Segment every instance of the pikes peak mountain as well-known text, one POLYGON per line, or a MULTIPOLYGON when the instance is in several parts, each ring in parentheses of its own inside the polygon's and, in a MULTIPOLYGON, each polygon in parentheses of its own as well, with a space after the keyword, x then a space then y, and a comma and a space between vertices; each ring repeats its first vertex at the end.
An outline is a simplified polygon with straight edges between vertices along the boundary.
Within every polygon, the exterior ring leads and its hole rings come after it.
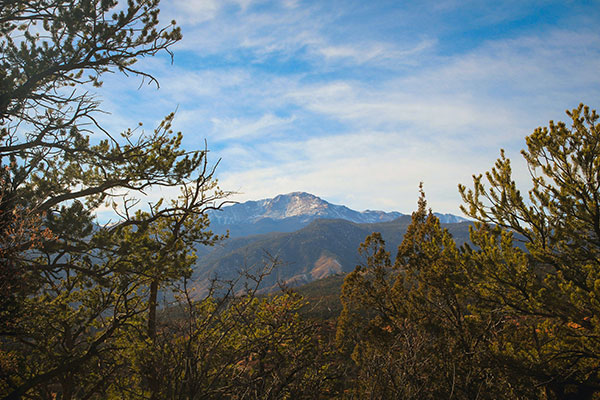
MULTIPOLYGON (((273 232, 292 232, 302 228, 317 219, 339 219, 357 223, 374 223, 391 221, 405 215, 399 212, 389 212, 370 210, 360 212, 341 205, 332 204, 312 194, 300 192, 285 193, 272 198, 235 204, 210 213, 211 229, 218 234, 229 230, 231 237, 236 237, 273 232)), ((450 214, 436 214, 442 223, 454 223, 467 221, 463 218, 450 214)))
MULTIPOLYGON (((297 286, 332 275, 344 274, 353 270, 359 261, 357 248, 371 232, 380 232, 391 249, 399 245, 408 226, 411 222, 411 216, 395 212, 374 211, 370 210, 359 212, 342 205, 332 204, 314 195, 302 192, 294 192, 266 199, 235 204, 210 213, 210 229, 215 233, 230 232, 230 238, 218 243, 213 247, 201 246, 195 250, 198 257, 192 281, 199 295, 205 294, 213 279, 236 280, 243 271, 254 273, 261 270, 275 258, 278 264, 276 271, 262 280, 261 287, 266 291, 278 288, 281 283, 290 286, 297 286)), ((463 218, 448 214, 436 214, 459 243, 467 242, 470 222, 463 218)))

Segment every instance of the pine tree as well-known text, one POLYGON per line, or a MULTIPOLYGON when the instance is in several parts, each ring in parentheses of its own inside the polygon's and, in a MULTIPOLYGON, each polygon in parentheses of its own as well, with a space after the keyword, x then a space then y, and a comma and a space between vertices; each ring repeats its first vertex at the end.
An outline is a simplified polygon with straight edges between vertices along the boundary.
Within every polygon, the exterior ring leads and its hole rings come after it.
POLYGON ((351 352, 358 371, 355 388, 356 394, 360 397, 384 399, 389 398, 458 398, 462 399, 481 398, 519 398, 523 393, 517 392, 506 380, 502 372, 486 362, 486 342, 494 331, 496 320, 472 315, 469 310, 472 299, 464 255, 446 229, 442 229, 438 219, 427 209, 424 195, 421 191, 418 209, 412 216, 412 221, 398 250, 397 256, 393 265, 380 234, 374 233, 361 245, 360 250, 366 257, 366 262, 346 277, 342 290, 343 311, 338 322, 338 343, 343 351, 351 352))
POLYGON ((113 71, 155 82, 153 77, 135 66, 138 59, 166 51, 182 37, 174 22, 160 25, 158 0, 132 0, 125 3, 114 0, 1 0, 0 5, 0 251, 1 271, 0 397, 8 399, 27 397, 48 398, 60 392, 63 399, 88 397, 102 393, 118 369, 119 337, 143 324, 149 337, 154 333, 157 290, 190 273, 193 245, 213 243, 218 238, 210 233, 204 210, 217 207, 226 194, 219 190, 205 149, 188 151, 182 147, 182 134, 172 130, 173 113, 149 133, 140 126, 120 133, 106 131, 95 119, 102 110, 100 101, 87 92, 86 86, 102 86, 102 75, 113 71), (155 202, 142 211, 137 203, 147 188, 181 188, 180 197, 155 202), (116 215, 113 224, 102 226, 95 222, 95 212, 103 205, 113 206, 116 215))
POLYGON ((479 249, 470 253, 470 279, 479 283, 476 288, 477 306, 472 308, 477 315, 499 315, 504 323, 490 348, 499 362, 516 377, 526 376, 545 390, 548 398, 591 398, 600 391, 600 320, 600 186, 600 130, 597 113, 584 105, 567 112, 572 124, 550 122, 549 127, 539 128, 526 138, 527 149, 522 151, 531 175, 531 188, 525 196, 518 188, 512 176, 511 163, 502 152, 494 167, 486 174, 487 186, 481 174, 474 177, 472 190, 459 185, 465 204, 462 211, 479 221, 471 235, 471 240, 479 249), (523 241, 525 250, 515 246, 523 241))

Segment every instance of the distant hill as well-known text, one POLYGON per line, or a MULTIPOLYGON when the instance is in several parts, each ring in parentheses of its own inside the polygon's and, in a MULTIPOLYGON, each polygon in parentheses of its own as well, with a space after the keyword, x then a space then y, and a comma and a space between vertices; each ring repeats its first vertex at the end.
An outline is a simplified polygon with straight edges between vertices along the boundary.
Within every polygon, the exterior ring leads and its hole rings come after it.
MULTIPOLYGON (((356 223, 373 223, 391 221, 405 215, 399 212, 389 212, 369 210, 359 212, 342 205, 332 204, 314 195, 303 192, 294 192, 292 193, 279 195, 273 198, 246 202, 225 207, 220 210, 211 211, 209 215, 211 222, 211 230, 216 233, 225 233, 228 229, 232 238, 274 232, 294 232, 306 226, 316 219, 339 219, 356 223)), ((466 221, 464 218, 449 214, 436 214, 442 223, 454 223, 466 221)))
MULTIPOLYGON (((315 219, 303 228, 293 232, 277 232, 229 239, 212 248, 199 249, 199 257, 193 279, 199 293, 203 293, 210 278, 232 279, 238 276, 241 270, 255 271, 263 267, 270 257, 276 257, 280 263, 276 271, 265 279, 263 287, 266 291, 277 286, 278 282, 282 282, 289 286, 297 286, 329 276, 351 272, 360 261, 357 248, 371 232, 381 232, 393 257, 412 218, 405 215, 390 221, 373 223, 357 223, 340 219, 315 219)), ((468 222, 443 224, 453 235, 458 243, 463 243, 468 240, 468 222)))

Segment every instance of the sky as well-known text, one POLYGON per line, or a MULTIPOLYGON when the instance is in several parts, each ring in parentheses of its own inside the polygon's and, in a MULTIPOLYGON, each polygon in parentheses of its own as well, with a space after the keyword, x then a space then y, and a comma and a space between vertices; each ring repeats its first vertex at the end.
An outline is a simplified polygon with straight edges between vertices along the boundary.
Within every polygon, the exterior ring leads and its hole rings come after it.
POLYGON ((261 199, 301 190, 357 210, 376 209, 409 213, 416 208, 419 182, 423 182, 429 205, 434 211, 460 214, 459 183, 470 185, 472 175, 490 170, 502 147, 513 161, 516 180, 526 188, 527 170, 519 152, 525 145, 525 136, 552 120, 567 120, 565 112, 583 102, 598 110, 600 103, 600 1, 516 1, 426 0, 417 1, 289 0, 163 0, 160 17, 167 23, 174 18, 182 29, 183 39, 173 47, 173 64, 167 54, 140 60, 137 66, 157 77, 161 88, 116 74, 107 78, 99 94, 109 115, 103 116, 106 128, 122 131, 143 121, 145 129, 151 129, 167 114, 176 110, 175 128, 184 134, 184 146, 190 149, 208 148, 210 162, 219 162, 216 174, 222 189, 239 193, 231 198, 238 201, 261 199))

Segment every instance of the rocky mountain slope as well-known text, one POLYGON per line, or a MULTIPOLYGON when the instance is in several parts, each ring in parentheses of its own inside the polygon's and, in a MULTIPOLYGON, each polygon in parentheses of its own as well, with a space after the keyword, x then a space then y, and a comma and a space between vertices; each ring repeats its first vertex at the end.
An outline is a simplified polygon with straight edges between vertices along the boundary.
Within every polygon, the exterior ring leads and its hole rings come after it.
MULTIPOLYGON (((198 262, 193 279, 199 294, 204 292, 211 278, 234 279, 244 271, 256 272, 276 258, 279 264, 274 272, 264 280, 263 287, 267 290, 277 287, 279 282, 291 286, 296 286, 336 274, 344 274, 353 270, 355 266, 361 262, 357 249, 359 245, 371 232, 380 232, 386 241, 388 249, 393 256, 411 220, 411 216, 403 216, 391 221, 372 223, 359 223, 338 219, 316 219, 303 228, 293 232, 279 232, 229 239, 212 248, 204 249, 198 262)), ((469 222, 442 225, 448 228, 458 242, 462 243, 468 240, 468 230, 469 222)))

